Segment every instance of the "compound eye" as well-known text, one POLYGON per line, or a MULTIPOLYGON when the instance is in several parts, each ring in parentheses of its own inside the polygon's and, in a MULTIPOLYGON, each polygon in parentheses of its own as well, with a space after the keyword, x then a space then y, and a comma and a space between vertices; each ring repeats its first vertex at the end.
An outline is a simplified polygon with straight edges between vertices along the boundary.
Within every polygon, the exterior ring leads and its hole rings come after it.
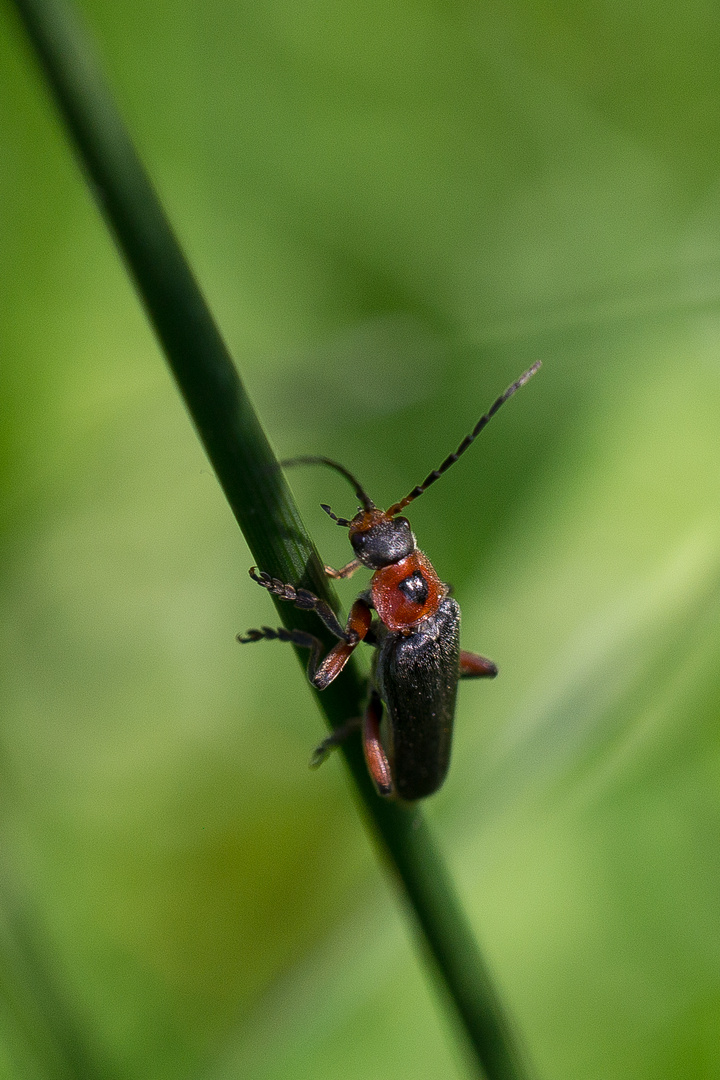
POLYGON ((370 531, 366 532, 358 532, 350 534, 351 543, 356 556, 364 564, 370 566, 374 565, 375 546, 373 534, 370 531))

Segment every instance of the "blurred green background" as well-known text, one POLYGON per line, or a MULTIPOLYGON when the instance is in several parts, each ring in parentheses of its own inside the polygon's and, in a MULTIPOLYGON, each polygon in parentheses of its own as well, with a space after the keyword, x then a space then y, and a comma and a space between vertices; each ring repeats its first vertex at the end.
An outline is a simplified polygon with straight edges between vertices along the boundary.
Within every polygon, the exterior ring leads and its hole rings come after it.
MULTIPOLYGON (((544 369, 502 412, 468 456, 411 510, 418 540, 463 603, 463 643, 500 664, 498 681, 461 687, 453 766, 446 786, 426 806, 499 984, 543 1080, 695 1080, 720 1077, 720 724, 720 10, 700 0, 432 2, 161 2, 83 3, 122 109, 279 454, 327 453, 353 469, 381 505, 399 498, 452 450, 498 393, 536 358, 544 369)), ((249 554, 203 455, 137 300, 76 166, 11 9, 0 14, 0 544, 0 807, 0 1073, 15 1078, 408 1078, 465 1077, 465 1062, 418 961, 406 922, 362 828, 338 757, 313 774, 306 764, 323 726, 290 649, 268 643, 240 650, 234 633, 276 618, 267 597, 248 580, 249 554)), ((318 508, 322 500, 351 515, 354 497, 331 472, 297 470, 292 485, 325 559, 338 565, 348 558, 347 537, 318 508)), ((360 585, 341 585, 346 607, 360 585)))

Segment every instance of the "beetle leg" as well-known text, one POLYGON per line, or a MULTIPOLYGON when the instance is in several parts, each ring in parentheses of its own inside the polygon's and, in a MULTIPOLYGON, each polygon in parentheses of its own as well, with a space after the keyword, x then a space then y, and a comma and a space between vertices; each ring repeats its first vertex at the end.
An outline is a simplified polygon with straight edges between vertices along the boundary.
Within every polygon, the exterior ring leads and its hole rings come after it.
POLYGON ((362 725, 363 741, 363 748, 368 769, 379 794, 383 796, 391 796, 394 792, 390 765, 380 739, 380 725, 382 717, 382 703, 377 691, 373 691, 363 718, 353 718, 339 727, 316 748, 310 762, 311 767, 318 767, 326 758, 331 750, 337 746, 362 725))
POLYGON ((342 640, 347 640, 347 633, 342 627, 334 613, 328 604, 308 590, 284 583, 279 579, 273 578, 265 572, 258 572, 256 567, 251 567, 249 573, 253 580, 271 593, 294 604, 298 609, 315 611, 329 630, 338 638, 342 640))
POLYGON ((339 675, 355 648, 367 635, 371 625, 372 617, 371 611, 365 600, 357 599, 352 606, 343 638, 332 648, 320 665, 316 672, 310 676, 310 680, 315 687, 320 690, 324 689, 339 675))
POLYGON ((273 628, 264 626, 259 629, 249 629, 245 635, 238 634, 235 639, 240 643, 251 643, 261 640, 278 640, 292 643, 302 648, 307 648, 311 650, 307 668, 308 678, 312 681, 314 676, 317 671, 323 646, 320 640, 313 635, 297 629, 289 630, 283 627, 273 628))
POLYGON ((390 764, 380 739, 380 725, 382 717, 382 702, 377 691, 372 691, 363 719, 363 747, 367 766, 379 795, 388 797, 394 794, 394 788, 390 764))
POLYGON ((491 677, 495 677, 498 673, 498 669, 494 662, 479 655, 461 649, 460 654, 460 678, 491 677))
MULTIPOLYGON (((359 599, 354 603, 349 616, 346 629, 344 631, 331 611, 338 632, 330 624, 328 628, 340 639, 320 663, 322 644, 314 635, 300 630, 288 630, 283 627, 275 628, 265 627, 248 630, 245 635, 237 635, 237 640, 241 643, 250 643, 264 639, 285 641, 311 650, 307 668, 308 680, 319 690, 325 689, 340 673, 357 646, 367 635, 371 625, 372 617, 371 611, 365 600, 359 599)), ((317 607, 313 608, 328 625, 323 613, 317 607)), ((329 607, 321 601, 317 601, 329 611, 329 607)), ((295 593, 305 591, 292 589, 295 593)), ((293 587, 283 586, 288 589, 293 587)))
POLYGON ((326 759, 332 750, 341 744, 347 738, 355 732, 361 729, 362 721, 362 717, 354 717, 344 723, 338 727, 315 748, 311 757, 310 764, 310 768, 318 768, 326 759))
POLYGON ((360 568, 361 564, 358 559, 354 559, 339 569, 335 569, 327 565, 324 566, 324 571, 327 576, 333 579, 348 579, 360 568))

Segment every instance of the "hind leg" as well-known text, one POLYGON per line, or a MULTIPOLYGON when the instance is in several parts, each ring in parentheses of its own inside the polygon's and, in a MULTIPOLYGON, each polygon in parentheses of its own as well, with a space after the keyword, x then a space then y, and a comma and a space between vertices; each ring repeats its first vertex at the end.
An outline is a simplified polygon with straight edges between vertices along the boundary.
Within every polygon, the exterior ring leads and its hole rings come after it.
POLYGON ((361 729, 362 723, 362 717, 354 717, 338 727, 315 748, 310 760, 310 768, 317 768, 325 761, 332 751, 343 743, 350 736, 361 729))
POLYGON ((338 728, 315 749, 310 763, 311 767, 317 767, 326 759, 330 752, 352 734, 362 728, 363 748, 368 770, 379 794, 386 797, 395 793, 390 765, 380 739, 380 726, 383 708, 381 700, 377 692, 373 690, 363 717, 353 718, 338 728))

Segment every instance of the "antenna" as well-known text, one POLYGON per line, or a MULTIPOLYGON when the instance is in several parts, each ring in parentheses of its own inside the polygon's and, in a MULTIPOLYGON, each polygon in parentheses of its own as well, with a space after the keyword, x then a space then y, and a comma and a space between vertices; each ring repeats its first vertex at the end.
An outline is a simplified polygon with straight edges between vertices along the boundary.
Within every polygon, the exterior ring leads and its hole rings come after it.
POLYGON ((482 416, 471 433, 466 436, 460 444, 455 452, 449 455, 438 468, 432 471, 421 484, 417 486, 406 496, 388 509, 387 514, 390 518, 397 514, 418 497, 445 472, 449 469, 468 448, 504 403, 536 373, 541 366, 541 361, 537 361, 533 366, 517 379, 492 405, 486 414, 482 416))
POLYGON ((339 517, 334 513, 329 505, 325 504, 320 504, 322 509, 327 513, 329 517, 342 527, 349 527, 352 522, 348 519, 339 517))
MULTIPOLYGON (((377 508, 357 479, 344 466, 329 458, 317 456, 301 456, 280 461, 282 467, 290 467, 303 464, 315 464, 328 466, 336 471, 346 478, 354 489, 356 495, 365 510, 372 510, 377 508)), ((337 517, 327 505, 321 504, 323 510, 341 526, 348 527, 351 522, 347 519, 337 517)))

